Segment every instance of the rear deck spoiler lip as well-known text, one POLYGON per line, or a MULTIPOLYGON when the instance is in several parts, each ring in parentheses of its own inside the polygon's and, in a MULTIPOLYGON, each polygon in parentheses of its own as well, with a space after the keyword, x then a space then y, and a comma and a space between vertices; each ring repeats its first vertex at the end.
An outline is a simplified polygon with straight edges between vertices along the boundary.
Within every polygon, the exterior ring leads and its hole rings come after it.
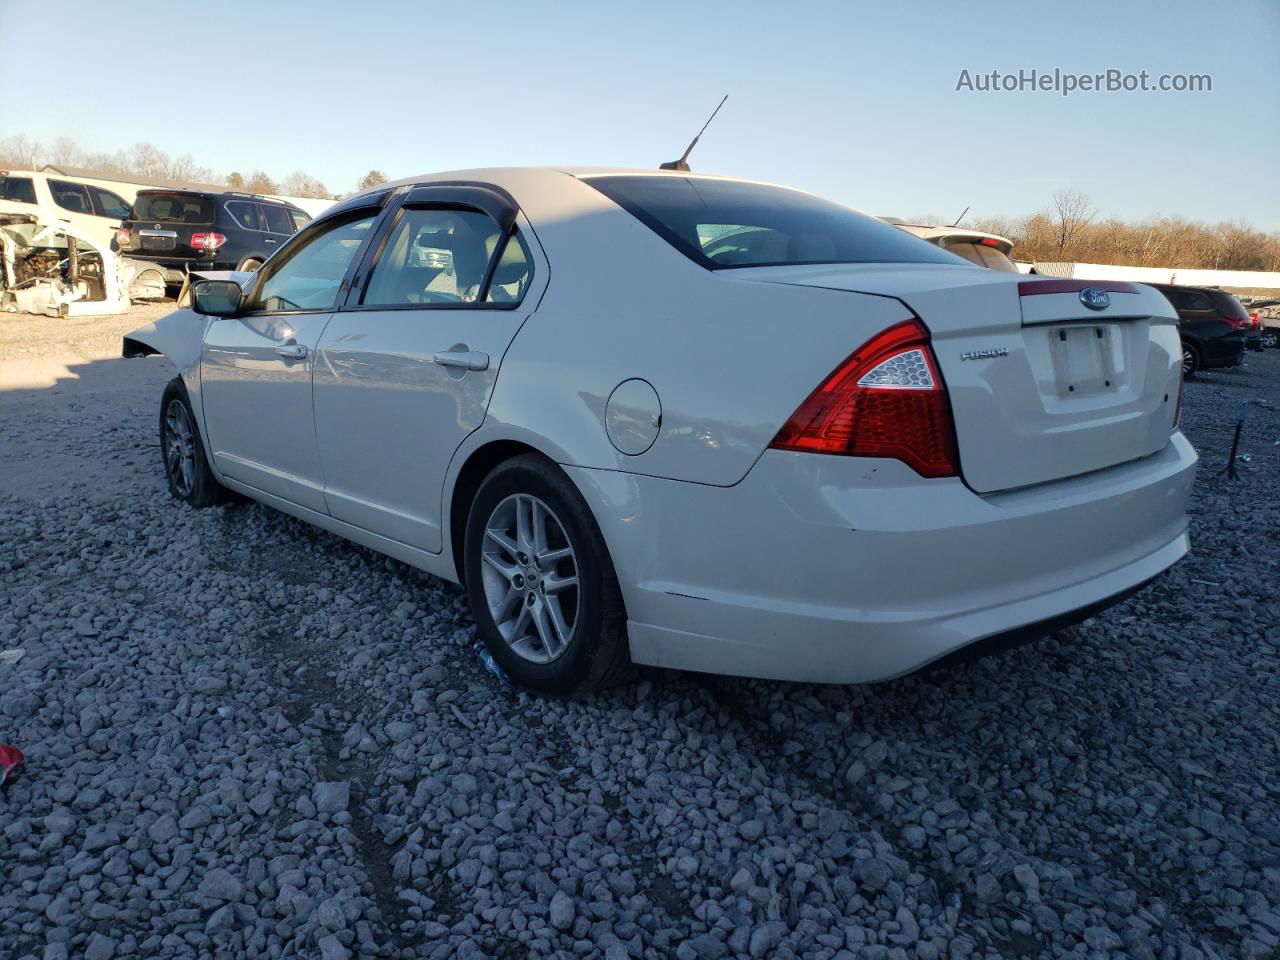
POLYGON ((1018 285, 1019 296, 1028 296, 1042 294, 1051 294, 1079 292, 1088 288, 1098 289, 1109 292, 1133 294, 1139 294, 1143 292, 1137 284, 1123 281, 1094 281, 1059 278, 1045 278, 1020 281, 1018 285))

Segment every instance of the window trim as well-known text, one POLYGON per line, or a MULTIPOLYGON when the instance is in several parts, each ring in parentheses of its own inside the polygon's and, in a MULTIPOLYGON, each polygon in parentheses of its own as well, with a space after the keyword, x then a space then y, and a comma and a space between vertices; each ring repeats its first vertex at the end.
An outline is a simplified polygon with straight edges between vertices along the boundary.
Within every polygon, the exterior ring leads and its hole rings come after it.
POLYGON ((370 247, 357 275, 347 292, 345 303, 336 309, 345 312, 425 310, 516 310, 522 306, 533 284, 536 271, 532 255, 529 259, 530 280, 520 300, 511 302, 493 302, 486 299, 494 272, 517 228, 518 206, 505 190, 489 184, 460 181, 421 184, 401 189, 392 208, 370 247), (373 274, 392 232, 406 210, 433 209, 472 211, 489 216, 502 233, 488 263, 475 301, 452 303, 376 305, 362 303, 373 274))
POLYGON ((252 306, 242 311, 238 316, 286 316, 337 312, 348 295, 354 274, 367 255, 369 246, 383 227, 387 211, 379 203, 366 206, 346 207, 335 215, 311 221, 305 228, 294 233, 279 250, 256 274, 253 282, 245 292, 245 303, 256 304, 264 284, 297 255, 297 251, 311 242, 312 235, 338 228, 373 215, 373 220, 370 229, 345 271, 332 303, 324 307, 283 310, 270 310, 252 306), (281 256, 286 249, 292 251, 286 256, 281 256))

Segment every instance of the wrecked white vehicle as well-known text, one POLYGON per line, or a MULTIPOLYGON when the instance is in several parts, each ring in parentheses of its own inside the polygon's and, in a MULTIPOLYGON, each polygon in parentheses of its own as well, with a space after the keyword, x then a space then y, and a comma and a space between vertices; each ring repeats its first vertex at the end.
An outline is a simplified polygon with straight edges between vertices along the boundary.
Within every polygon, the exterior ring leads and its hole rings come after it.
POLYGON ((162 299, 165 295, 165 277, 153 265, 117 256, 98 236, 65 222, 50 223, 38 213, 0 212, 0 310, 56 316, 85 316, 119 314, 127 311, 132 300, 162 299))

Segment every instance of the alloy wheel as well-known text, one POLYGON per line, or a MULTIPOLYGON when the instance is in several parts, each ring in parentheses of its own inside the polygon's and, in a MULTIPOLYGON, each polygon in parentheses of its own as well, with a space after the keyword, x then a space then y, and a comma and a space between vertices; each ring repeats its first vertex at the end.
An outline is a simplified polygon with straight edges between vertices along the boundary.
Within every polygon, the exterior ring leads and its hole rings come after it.
POLYGON ((1196 360, 1195 355, 1191 347, 1184 345, 1182 352, 1182 370, 1184 377, 1189 376, 1195 371, 1196 365, 1196 360))
POLYGON ((565 652, 573 638, 579 611, 579 573, 576 554, 559 517, 546 503, 530 494, 512 494, 497 504, 487 521, 481 555, 483 588, 488 608, 501 637, 517 655, 533 663, 551 663, 565 652))
POLYGON ((164 453, 166 469, 176 492, 183 498, 190 497, 194 489, 195 473, 195 459, 194 432, 186 405, 176 399, 169 403, 165 416, 164 453))

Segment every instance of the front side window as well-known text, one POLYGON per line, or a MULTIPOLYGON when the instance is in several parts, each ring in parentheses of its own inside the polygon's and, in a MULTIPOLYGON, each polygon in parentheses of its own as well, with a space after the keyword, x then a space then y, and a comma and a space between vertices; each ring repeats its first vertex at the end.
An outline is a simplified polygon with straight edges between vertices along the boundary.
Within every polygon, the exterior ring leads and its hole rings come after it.
POLYGON ((291 234, 293 230, 291 221, 284 207, 271 204, 262 204, 261 208, 265 216, 266 228, 269 232, 280 234, 291 234))
POLYGON ((108 190, 93 186, 89 187, 96 200, 98 208, 103 216, 122 220, 128 217, 130 208, 128 203, 118 195, 108 190))
POLYGON ((605 175, 583 180, 621 206, 687 257, 707 269, 796 264, 888 262, 959 264, 960 259, 891 225, 805 193, 780 187, 729 180, 665 175, 605 175))
POLYGON ((28 178, 8 176, 10 177, 0 178, 0 195, 5 200, 16 202, 35 204, 36 200, 32 179, 28 178))
POLYGON ((257 231, 264 231, 265 229, 258 204, 247 201, 230 201, 226 203, 226 207, 238 224, 245 229, 257 231))
POLYGON ((257 309, 269 311, 321 310, 333 307, 343 280, 376 218, 376 213, 368 213, 351 219, 336 221, 301 241, 283 249, 284 257, 277 263, 271 261, 271 272, 260 288, 257 297, 257 309))
POLYGON ((71 212, 93 215, 93 210, 86 185, 57 180, 48 180, 49 186, 54 202, 60 207, 71 212))
POLYGON ((499 226, 485 214, 471 210, 405 208, 402 212, 379 256, 362 301, 365 306, 399 306, 457 304, 476 301, 490 260, 502 238, 499 226))

